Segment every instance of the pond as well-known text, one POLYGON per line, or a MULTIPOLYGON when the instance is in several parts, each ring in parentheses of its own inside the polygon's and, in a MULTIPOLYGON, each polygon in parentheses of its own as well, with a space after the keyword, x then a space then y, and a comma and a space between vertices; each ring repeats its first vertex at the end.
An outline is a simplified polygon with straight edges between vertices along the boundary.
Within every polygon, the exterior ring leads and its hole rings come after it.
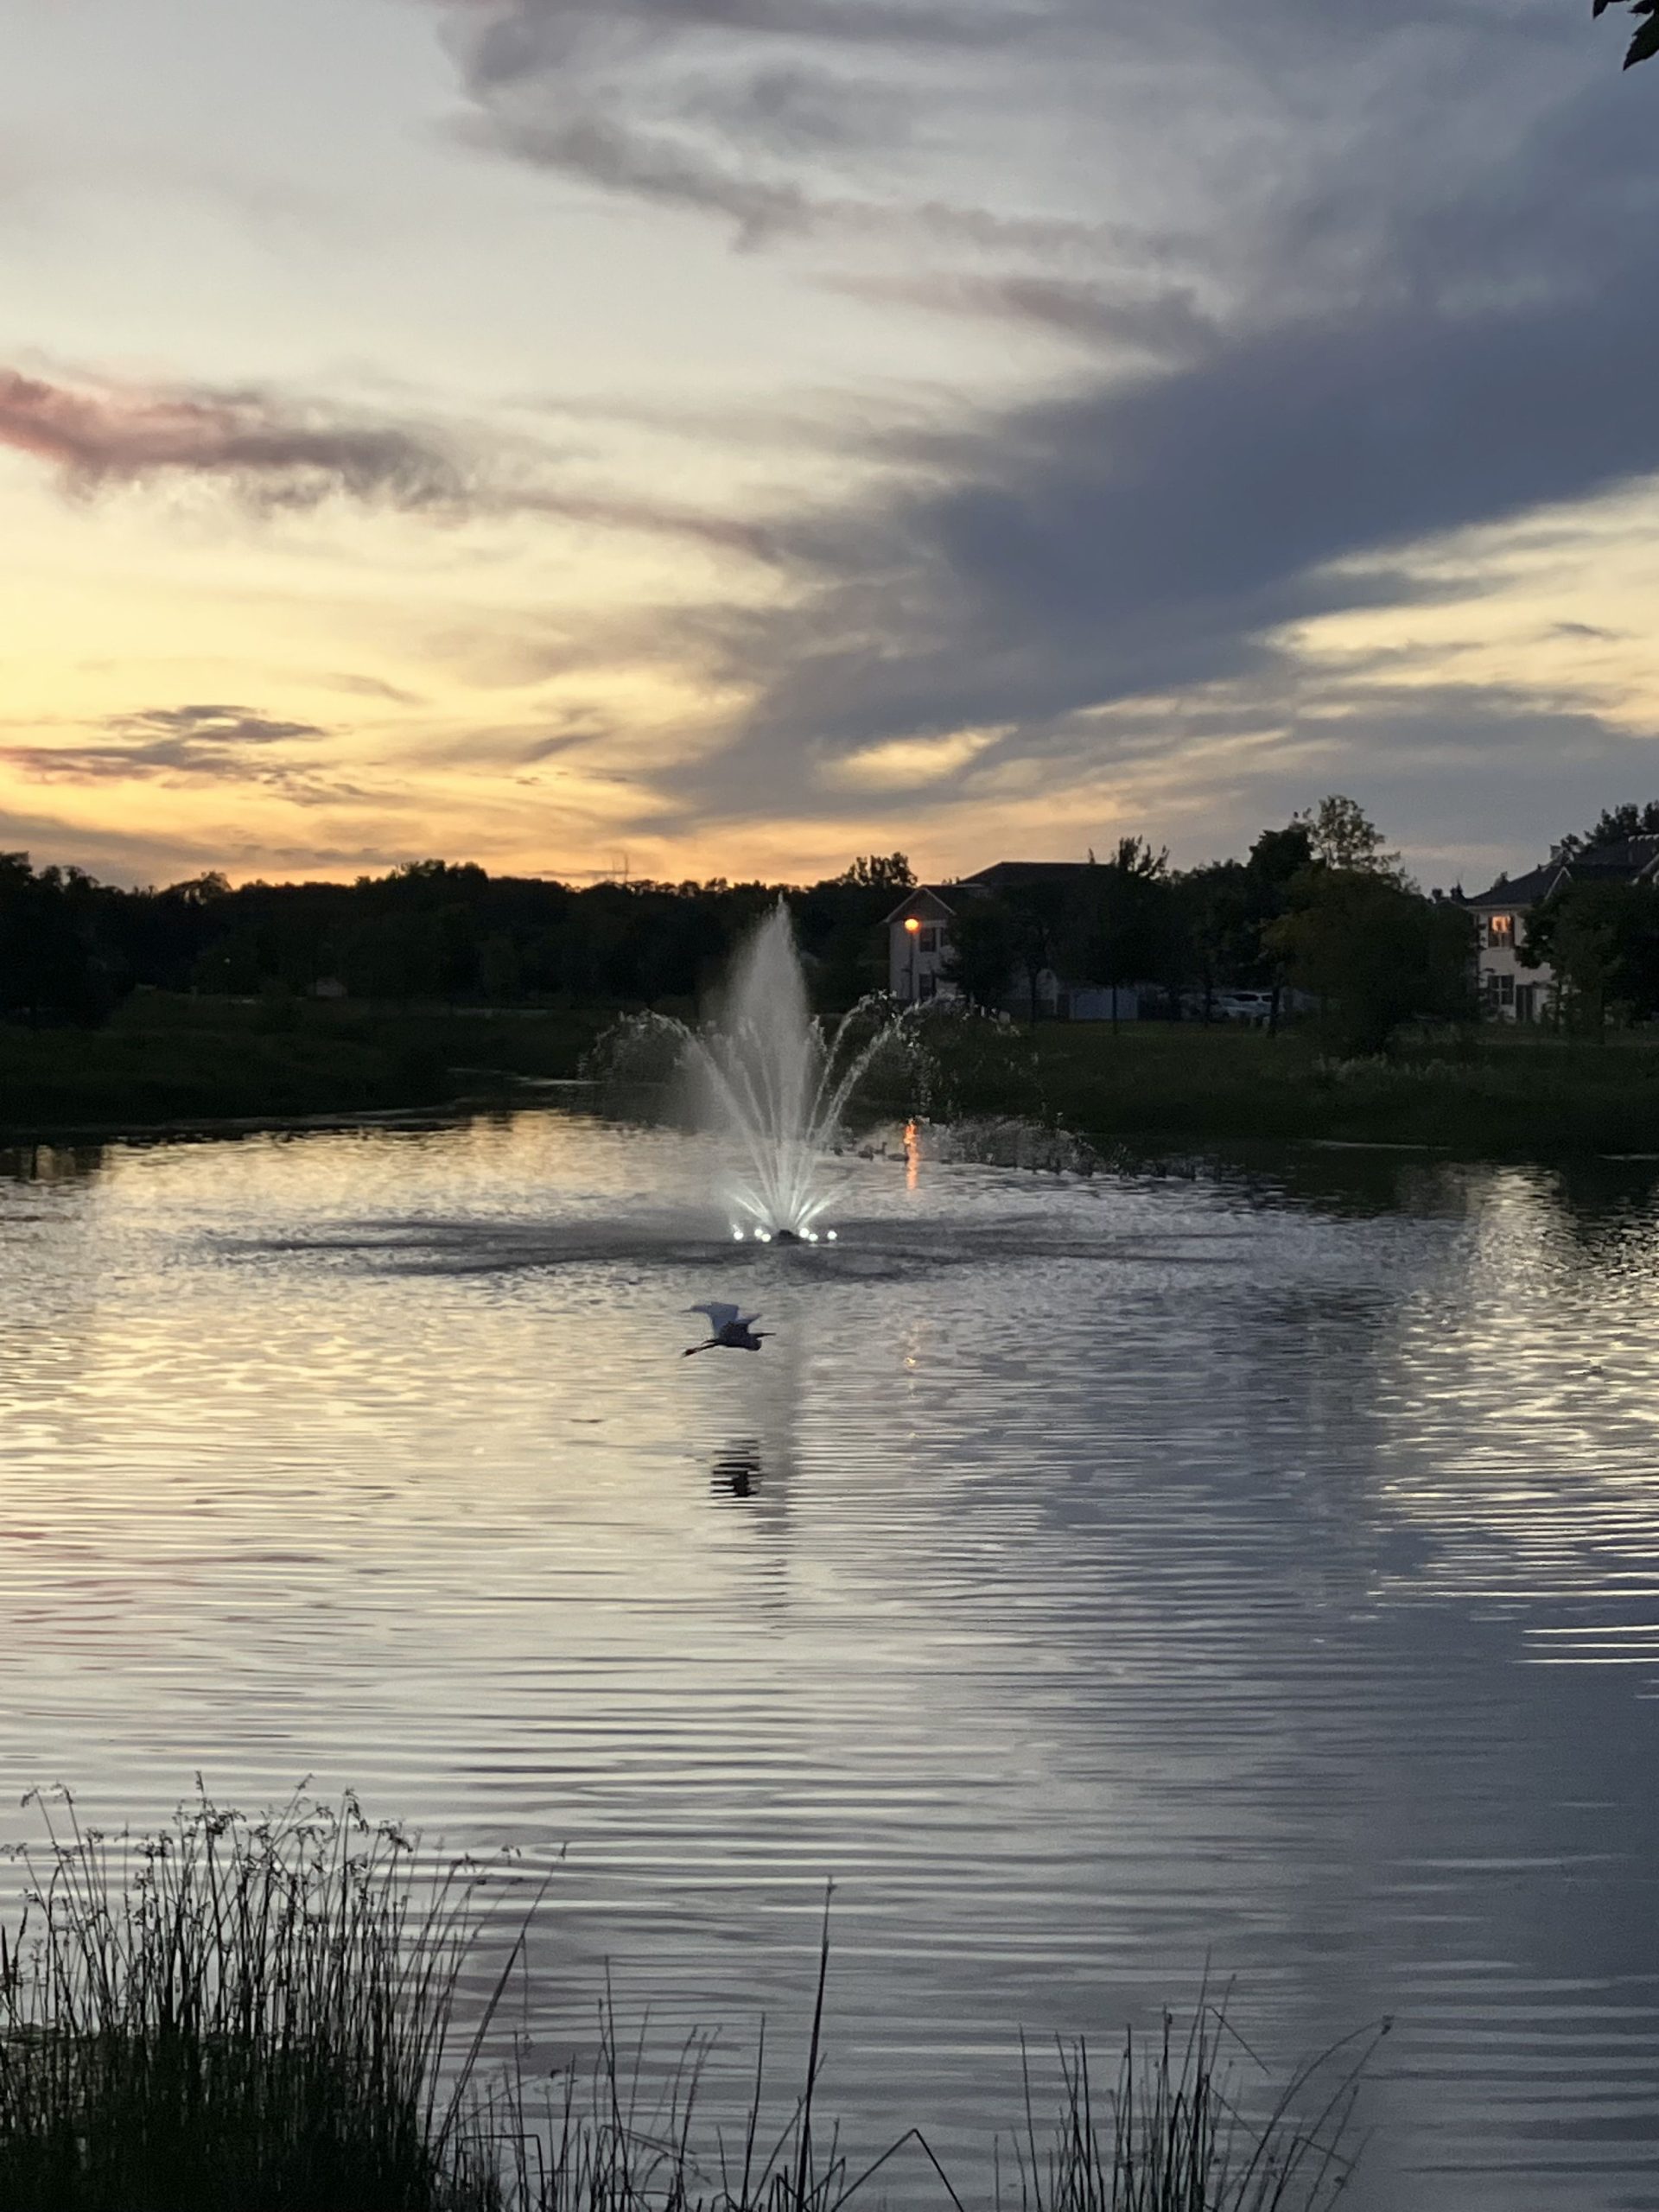
POLYGON ((1390 2015, 1363 2109, 1374 2134, 1349 2201, 1370 2212, 1659 2207, 1659 1204, 1652 1166, 1605 1163, 1571 1173, 1335 1152, 1197 1171, 1042 1176, 934 1160, 916 1139, 846 1160, 833 1249, 741 1247, 703 1205, 709 1158, 696 1139, 553 1112, 7 1156, 0 1211, 0 1785, 72 1784, 87 1819, 148 1823, 194 1786, 244 1805, 346 1788, 454 1849, 511 1846, 552 1880, 536 1928, 529 2028, 555 2056, 582 2049, 607 1966, 625 2012, 651 2003, 658 2036, 799 2022, 810 2000, 824 1880, 835 1878, 827 2101, 871 2140, 915 2121, 968 2166, 1019 2110, 1019 2030, 1102 2038, 1229 1981, 1238 2028, 1276 2066, 1390 2015), (709 1297, 760 1308, 766 1349, 682 1360, 709 1297))

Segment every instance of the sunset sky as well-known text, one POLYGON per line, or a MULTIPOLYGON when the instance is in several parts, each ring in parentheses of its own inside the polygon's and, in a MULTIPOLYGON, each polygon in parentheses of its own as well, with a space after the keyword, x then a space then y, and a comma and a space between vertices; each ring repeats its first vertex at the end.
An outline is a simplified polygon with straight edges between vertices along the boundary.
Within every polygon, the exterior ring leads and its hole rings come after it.
POLYGON ((933 876, 1008 857, 1071 857, 1137 830, 1198 861, 1336 787, 1365 804, 1426 882, 1485 880, 1621 798, 1659 797, 1659 67, 1620 73, 1627 26, 1573 0, 0 0, 0 843, 126 880, 357 873, 431 853, 515 870, 807 877, 896 845, 933 876))

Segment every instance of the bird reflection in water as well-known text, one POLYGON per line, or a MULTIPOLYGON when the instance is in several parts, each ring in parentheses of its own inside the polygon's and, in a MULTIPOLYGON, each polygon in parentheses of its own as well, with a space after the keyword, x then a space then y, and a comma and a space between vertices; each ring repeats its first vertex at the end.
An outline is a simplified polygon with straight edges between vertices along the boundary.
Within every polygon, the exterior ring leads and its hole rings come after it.
POLYGON ((758 1489, 761 1481, 762 1462, 759 1440, 750 1439, 739 1440, 727 1446, 714 1460, 710 1480, 711 1491, 717 1496, 728 1496, 734 1498, 749 1498, 758 1489))

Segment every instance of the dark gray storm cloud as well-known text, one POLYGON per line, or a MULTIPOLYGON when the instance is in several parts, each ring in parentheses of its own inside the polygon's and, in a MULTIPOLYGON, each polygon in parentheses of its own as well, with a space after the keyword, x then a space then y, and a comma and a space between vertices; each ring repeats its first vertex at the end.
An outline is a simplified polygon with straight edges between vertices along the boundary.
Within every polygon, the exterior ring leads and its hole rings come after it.
POLYGON ((1621 281, 1579 299, 1480 315, 1381 314, 1330 327, 1298 324, 1217 348, 1201 362, 1121 391, 1033 406, 987 425, 956 482, 931 494, 901 497, 799 532, 796 550, 819 581, 790 613, 735 626, 728 645, 733 671, 759 671, 760 694, 742 735, 687 788, 694 804, 722 812, 804 799, 823 764, 874 742, 969 727, 1007 726, 963 778, 985 780, 1013 757, 1042 755, 1066 718, 1109 702, 1247 678, 1286 697, 1295 690, 1294 661, 1274 633, 1322 613, 1400 605, 1435 588, 1478 589, 1477 577, 1428 585, 1398 565, 1400 551, 1421 537, 1574 499, 1659 466, 1659 421, 1628 365, 1659 348, 1659 289, 1621 281))
POLYGON ((960 481, 940 492, 801 531, 798 553, 828 579, 783 642, 765 722, 850 741, 1039 714, 1231 672, 1253 639, 1295 619, 1408 594, 1390 554, 1424 536, 1580 496, 1659 464, 1659 420, 1628 365, 1659 346, 1659 291, 1628 281, 1565 308, 1555 301, 1485 314, 1380 313, 1330 326, 1297 323, 1220 346, 1196 364, 1122 391, 1038 404, 987 424, 960 481), (1331 564, 1360 560, 1374 573, 1332 575, 1331 564))
MULTIPOLYGON (((912 443, 912 478, 776 534, 799 586, 782 612, 705 614, 695 639, 755 702, 730 747, 686 768, 676 802, 701 819, 846 805, 834 765, 868 745, 969 728, 1001 733, 960 774, 968 791, 1023 758, 1109 765, 1127 734, 1107 709, 1135 697, 1235 687, 1265 723, 1301 711, 1304 676, 1282 638, 1288 626, 1352 607, 1406 607, 1433 588, 1403 556, 1423 539, 1581 499, 1659 469, 1659 422, 1646 369, 1659 346, 1659 98, 1544 0, 1388 0, 1361 12, 1265 0, 1245 18, 1213 0, 1186 0, 1159 16, 1160 78, 1142 73, 1117 98, 1097 65, 1125 39, 1128 10, 975 10, 973 24, 1039 26, 1084 91, 1047 72, 1055 125, 1075 130, 1097 93, 1096 131, 1136 129, 1135 101, 1163 100, 1167 128, 1139 272, 1122 267, 1135 226, 1116 211, 1096 240, 1116 270, 1040 265, 1066 221, 1081 238, 1092 212, 1046 215, 1020 243, 995 228, 1021 181, 988 170, 979 254, 820 277, 873 302, 1050 327, 1102 353, 1102 367, 1027 403, 930 424, 912 443), (1255 121, 1240 137, 1234 191, 1214 201, 1214 238, 1183 268, 1178 242, 1197 212, 1173 188, 1241 115, 1255 121)), ((733 218, 753 238, 793 204, 801 227, 855 203, 831 188, 847 172, 817 147, 782 161, 728 101, 715 130, 707 103, 675 105, 695 52, 743 85, 760 43, 795 40, 825 73, 882 49, 899 87, 910 65, 885 14, 849 10, 630 10, 632 77, 615 71, 586 8, 524 3, 495 11, 524 41, 470 62, 469 86, 506 149, 564 162, 572 131, 588 134, 569 166, 614 189, 733 218)), ((1480 749, 1531 724, 1512 700, 1494 715, 1462 692, 1438 702, 1480 749)), ((1349 743, 1399 751, 1406 724, 1370 699, 1346 722, 1349 743)), ((932 14, 943 99, 965 53, 932 14)), ((1009 70, 1011 100, 1039 80, 1009 70)))

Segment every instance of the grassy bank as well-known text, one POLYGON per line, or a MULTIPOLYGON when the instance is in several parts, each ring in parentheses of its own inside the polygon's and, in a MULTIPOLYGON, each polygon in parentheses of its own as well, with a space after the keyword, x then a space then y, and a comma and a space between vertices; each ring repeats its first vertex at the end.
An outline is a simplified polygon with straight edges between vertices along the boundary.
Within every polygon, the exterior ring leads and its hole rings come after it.
POLYGON ((1096 2081, 1085 2045, 1061 2049, 1055 2078, 1032 2079, 1004 2141, 998 2176, 950 2178, 916 2126, 858 2168, 820 2113, 829 1948, 827 1913, 803 2079, 776 2105, 759 2063, 734 2130, 723 2136, 698 2113, 713 2044, 701 2038, 661 2072, 636 2045, 626 2058, 603 2012, 589 2059, 536 2084, 524 2055, 486 2079, 479 2057, 518 1953, 515 1943, 469 2035, 459 2035, 457 1995, 477 1924, 473 1878, 423 1876, 414 1848, 395 1828, 370 1827, 350 1800, 340 1809, 299 1805, 262 1822, 200 1803, 160 1835, 135 1841, 81 1832, 69 1806, 29 1867, 33 1894, 19 1926, 0 1931, 0 2203, 10 2212, 835 2212, 849 2202, 1019 2201, 1024 2212, 1324 2212, 1351 2171, 1343 2142, 1371 2037, 1332 2052, 1274 2095, 1237 2071, 1243 2046, 1213 2006, 1096 2081))
MULTIPOLYGON (((913 1068, 872 1101, 879 1109, 1022 1116, 1090 1135, 1151 1145, 1310 1141, 1427 1146, 1471 1159, 1659 1151, 1659 1040, 1643 1033, 1610 1033, 1605 1043, 1497 1027, 1410 1046, 1385 1059, 1343 1059, 1294 1029, 1275 1038, 1236 1026, 1043 1024, 1032 1030, 938 1023, 925 1031, 944 1061, 944 1077, 923 1100, 913 1068)), ((463 1009, 287 1000, 254 1001, 147 993, 131 998, 102 1030, 0 1028, 0 1135, 28 1138, 78 1130, 116 1132, 223 1119, 256 1120, 439 1107, 460 1097, 524 1096, 520 1079, 570 1078, 618 1009, 603 1006, 463 1009)))
POLYGON ((0 1027, 0 1132, 38 1136, 75 1128, 119 1130, 222 1118, 262 1119, 438 1106, 457 1096, 512 1090, 514 1078, 574 1076, 585 1047, 613 1015, 608 1009, 459 1010, 291 1000, 255 1001, 148 993, 133 996, 102 1029, 0 1027))
POLYGON ((1321 1051, 1315 1039, 1294 1032, 1276 1038, 1246 1029, 1147 1023, 1122 1028, 1054 1024, 1033 1033, 1027 1067, 1002 1100, 982 1099, 979 1110, 1031 1111, 1091 1136, 1154 1141, 1307 1141, 1422 1145, 1471 1158, 1659 1151, 1659 1040, 1613 1036, 1605 1044, 1486 1029, 1465 1040, 1427 1042, 1386 1059, 1342 1059, 1321 1051))

